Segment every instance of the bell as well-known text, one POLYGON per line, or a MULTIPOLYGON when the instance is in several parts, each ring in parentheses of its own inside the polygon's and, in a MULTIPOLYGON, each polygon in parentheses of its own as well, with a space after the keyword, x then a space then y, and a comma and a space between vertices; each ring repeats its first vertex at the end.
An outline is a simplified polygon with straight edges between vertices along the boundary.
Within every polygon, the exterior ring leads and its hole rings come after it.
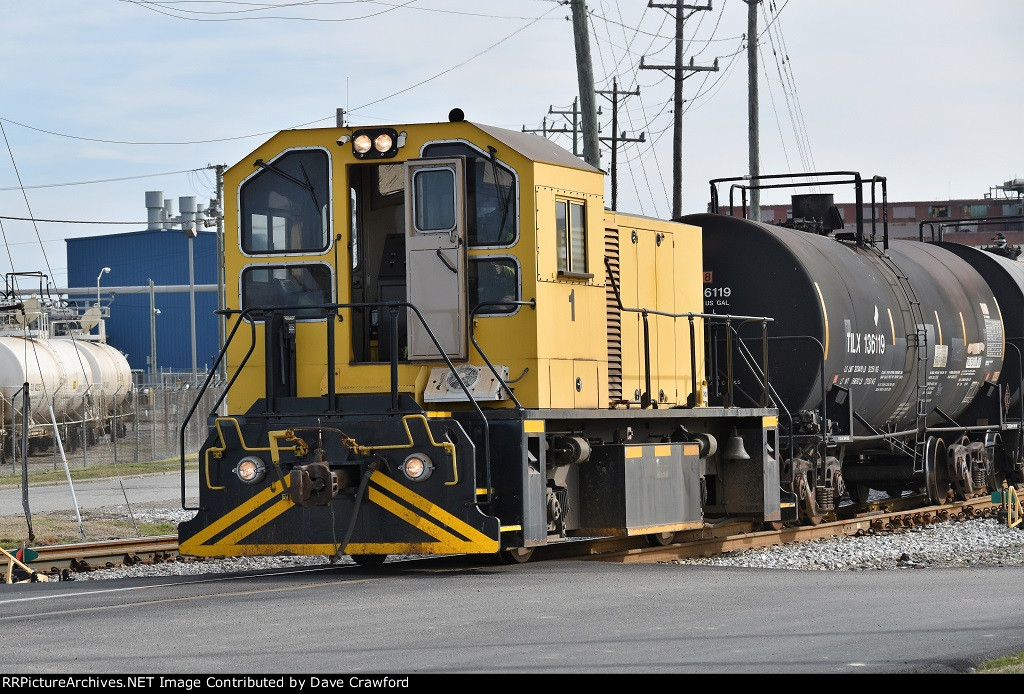
POLYGON ((748 460, 751 458, 745 450, 742 437, 739 436, 736 428, 733 428, 732 433, 727 443, 725 450, 722 457, 727 460, 748 460))

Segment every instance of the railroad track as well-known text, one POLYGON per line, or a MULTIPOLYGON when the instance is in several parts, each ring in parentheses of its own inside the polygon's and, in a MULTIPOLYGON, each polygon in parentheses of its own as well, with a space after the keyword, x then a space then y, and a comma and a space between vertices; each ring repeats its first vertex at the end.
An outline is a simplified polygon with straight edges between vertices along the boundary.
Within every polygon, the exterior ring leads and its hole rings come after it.
POLYGON ((664 546, 649 546, 639 543, 635 546, 602 551, 599 547, 583 559, 629 563, 654 563, 721 554, 736 551, 840 537, 882 533, 947 521, 994 517, 1000 512, 1001 506, 986 495, 941 505, 922 507, 920 497, 906 497, 841 508, 839 518, 816 525, 770 530, 760 530, 738 524, 726 524, 719 527, 707 526, 702 529, 678 534, 672 543, 664 546))
MULTIPOLYGON (((628 563, 653 563, 720 554, 734 551, 839 537, 888 532, 945 521, 992 517, 1000 512, 1000 506, 987 495, 937 506, 921 506, 922 497, 905 497, 840 508, 837 518, 812 526, 765 530, 753 522, 710 523, 698 530, 679 532, 667 545, 653 545, 644 537, 623 537, 587 539, 539 548, 535 556, 539 559, 570 558, 628 563)), ((190 560, 179 555, 177 535, 162 536, 36 547, 38 557, 26 563, 31 569, 49 580, 70 580, 74 573, 118 566, 190 560)), ((6 574, 7 558, 0 554, 0 573, 6 574)))
MULTIPOLYGON (((32 547, 38 556, 24 563, 32 570, 53 580, 68 580, 74 573, 103 568, 144 563, 152 564, 178 560, 178 539, 176 535, 149 537, 99 541, 73 544, 32 547)), ((0 554, 0 571, 6 575, 8 559, 0 554)))

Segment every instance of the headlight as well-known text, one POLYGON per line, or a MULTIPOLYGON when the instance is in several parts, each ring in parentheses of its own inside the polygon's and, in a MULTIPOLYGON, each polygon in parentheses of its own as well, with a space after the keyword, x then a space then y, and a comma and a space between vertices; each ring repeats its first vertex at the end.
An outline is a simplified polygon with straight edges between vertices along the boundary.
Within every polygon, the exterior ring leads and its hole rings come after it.
POLYGON ((408 479, 419 482, 429 478, 433 470, 433 462, 425 455, 417 453, 407 456, 401 467, 403 472, 408 479))
POLYGON ((385 132, 378 135, 374 140, 374 148, 379 152, 384 153, 391 149, 393 145, 393 140, 391 135, 385 132))
POLYGON ((371 138, 365 133, 357 136, 352 140, 354 151, 359 154, 365 154, 371 149, 371 138))
POLYGON ((234 470, 234 472, 241 481, 250 484, 255 484, 260 482, 265 478, 266 470, 266 466, 262 459, 255 456, 247 456, 241 459, 234 470))

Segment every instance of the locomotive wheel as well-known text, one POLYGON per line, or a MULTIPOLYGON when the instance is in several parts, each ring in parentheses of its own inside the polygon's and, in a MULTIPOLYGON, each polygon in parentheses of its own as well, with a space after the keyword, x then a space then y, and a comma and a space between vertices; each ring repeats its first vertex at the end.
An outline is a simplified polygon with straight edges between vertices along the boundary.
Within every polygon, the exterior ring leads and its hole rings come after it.
POLYGON ((663 532, 646 535, 646 539, 649 545, 653 547, 671 545, 675 537, 675 532, 663 532))
POLYGON ((354 562, 360 566, 369 568, 380 567, 386 562, 387 555, 381 554, 354 554, 350 556, 354 562))
POLYGON ((784 521, 764 521, 762 525, 763 529, 767 531, 777 531, 781 530, 784 526, 784 521))
POLYGON ((806 524, 812 526, 819 526, 823 521, 826 515, 808 515, 803 519, 806 524))
POLYGON ((498 559, 503 564, 520 564, 528 562, 532 557, 534 551, 533 548, 513 548, 502 550, 498 553, 498 559))

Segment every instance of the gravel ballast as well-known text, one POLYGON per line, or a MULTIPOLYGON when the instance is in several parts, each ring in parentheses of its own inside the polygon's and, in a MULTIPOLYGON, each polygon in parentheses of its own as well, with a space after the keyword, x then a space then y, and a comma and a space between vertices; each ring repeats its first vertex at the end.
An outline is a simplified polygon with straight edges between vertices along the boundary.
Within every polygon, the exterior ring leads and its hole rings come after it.
MULTIPOLYGON (((990 566, 1024 566, 1024 528, 1010 528, 993 517, 960 521, 948 521, 927 526, 853 537, 844 537, 733 552, 717 556, 675 560, 666 563, 682 565, 698 565, 808 571, 864 570, 896 570, 990 566)), ((327 556, 303 557, 247 557, 120 567, 101 569, 75 575, 75 580, 104 580, 130 577, 192 575, 325 565, 330 563, 327 556)), ((153 520, 179 522, 191 517, 191 512, 173 508, 136 511, 135 516, 153 520)), ((343 557, 339 563, 351 563, 349 557, 343 557)))

